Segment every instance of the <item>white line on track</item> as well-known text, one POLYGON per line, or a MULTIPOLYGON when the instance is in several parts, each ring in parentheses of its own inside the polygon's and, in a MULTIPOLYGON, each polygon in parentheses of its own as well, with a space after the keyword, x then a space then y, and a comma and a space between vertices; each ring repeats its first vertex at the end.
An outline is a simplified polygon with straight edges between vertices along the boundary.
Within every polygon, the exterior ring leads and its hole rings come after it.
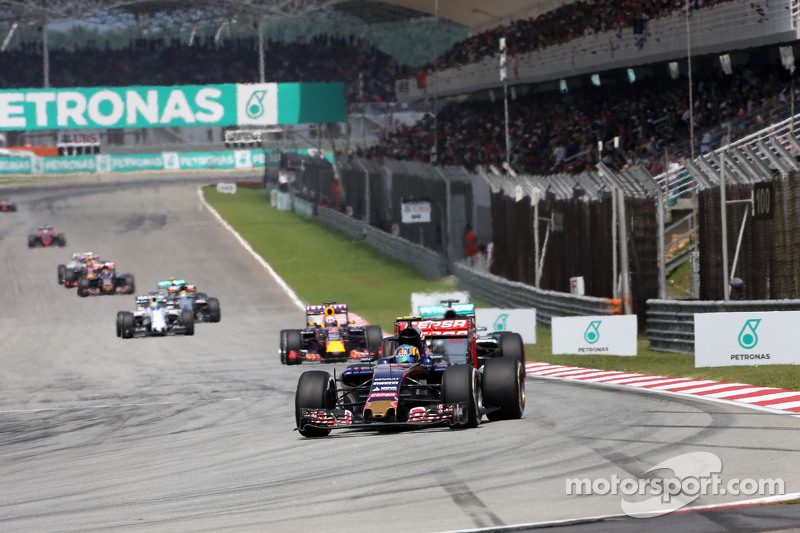
POLYGON ((291 288, 275 271, 251 246, 229 223, 222 218, 219 214, 205 199, 203 193, 203 186, 198 186, 198 195, 201 202, 218 221, 224 227, 233 234, 238 241, 265 269, 275 281, 280 286, 293 302, 300 310, 305 311, 306 307, 305 305, 291 288))

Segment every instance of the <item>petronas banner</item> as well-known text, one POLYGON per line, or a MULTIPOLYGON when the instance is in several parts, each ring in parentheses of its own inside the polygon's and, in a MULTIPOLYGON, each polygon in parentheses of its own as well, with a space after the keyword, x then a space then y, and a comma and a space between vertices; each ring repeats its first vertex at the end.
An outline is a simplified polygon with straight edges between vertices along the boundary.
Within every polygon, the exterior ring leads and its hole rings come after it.
POLYGON ((344 83, 265 83, 261 84, 230 84, 199 86, 194 85, 162 87, 139 86, 111 88, 29 89, 0 91, 0 130, 37 130, 206 126, 270 126, 284 124, 341 122, 345 120, 344 83))

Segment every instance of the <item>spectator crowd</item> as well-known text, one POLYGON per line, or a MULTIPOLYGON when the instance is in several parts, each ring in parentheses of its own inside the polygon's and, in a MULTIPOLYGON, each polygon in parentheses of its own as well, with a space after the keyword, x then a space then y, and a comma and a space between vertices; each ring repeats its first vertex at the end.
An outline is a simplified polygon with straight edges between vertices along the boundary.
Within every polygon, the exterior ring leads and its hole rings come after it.
MULTIPOLYGON (((257 38, 231 38, 217 42, 210 36, 199 40, 191 46, 177 39, 133 39, 126 49, 113 49, 107 44, 98 46, 93 40, 71 49, 59 48, 49 50, 49 79, 51 87, 105 86, 214 84, 231 83, 253 83, 259 81, 259 56, 257 38)), ((394 83, 399 71, 398 65, 391 57, 356 37, 319 35, 305 41, 289 42, 266 40, 265 45, 265 80, 272 82, 345 82, 347 102, 394 101, 394 83)), ((0 89, 34 88, 43 86, 41 42, 25 42, 19 47, 0 52, 0 89)))
MULTIPOLYGON (((614 167, 642 164, 657 174, 663 169, 665 148, 674 156, 691 155, 687 141, 693 123, 699 153, 718 147, 732 133, 736 139, 773 121, 790 107, 792 80, 787 70, 756 60, 750 65, 737 65, 729 76, 714 68, 696 68, 691 110, 686 77, 673 79, 666 74, 630 82, 620 79, 598 87, 591 85, 564 93, 528 88, 509 101, 509 164, 516 173, 543 174, 566 171, 579 172, 601 160, 614 167), (613 138, 619 138, 619 149, 608 149, 613 138), (605 142, 602 152, 597 141, 605 142)), ((51 87, 248 83, 258 81, 258 51, 256 38, 229 38, 218 42, 209 36, 189 45, 177 39, 134 39, 124 50, 89 42, 71 49, 57 48, 49 52, 51 87)), ((451 102, 443 106, 435 119, 430 113, 418 123, 386 134, 379 145, 359 150, 364 157, 433 162, 444 165, 462 165, 469 169, 491 165, 501 169, 506 161, 505 111, 501 97, 486 101, 451 102)), ((302 41, 288 42, 269 40, 265 43, 265 78, 277 82, 345 82, 347 102, 393 102, 395 80, 406 72, 391 57, 357 37, 320 35, 302 41)), ((599 0, 572 3, 531 19, 523 20, 467 38, 439 58, 439 69, 478 60, 484 55, 495 53, 499 36, 507 36, 512 53, 528 52, 573 38, 652 19, 687 7, 684 0, 599 0)), ((41 43, 29 42, 0 53, 0 89, 42 87, 42 69, 30 67, 42 64, 41 43)), ((704 8, 726 0, 690 0, 691 9, 704 8)))

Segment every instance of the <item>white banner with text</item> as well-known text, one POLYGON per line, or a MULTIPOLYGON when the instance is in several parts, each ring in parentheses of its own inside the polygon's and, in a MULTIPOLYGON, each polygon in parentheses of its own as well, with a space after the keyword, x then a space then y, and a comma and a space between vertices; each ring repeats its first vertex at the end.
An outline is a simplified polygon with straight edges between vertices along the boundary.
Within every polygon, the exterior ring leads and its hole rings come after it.
POLYGON ((604 315, 602 316, 554 317, 551 321, 552 339, 552 354, 593 354, 631 356, 637 355, 637 315, 620 315, 612 316, 604 315))

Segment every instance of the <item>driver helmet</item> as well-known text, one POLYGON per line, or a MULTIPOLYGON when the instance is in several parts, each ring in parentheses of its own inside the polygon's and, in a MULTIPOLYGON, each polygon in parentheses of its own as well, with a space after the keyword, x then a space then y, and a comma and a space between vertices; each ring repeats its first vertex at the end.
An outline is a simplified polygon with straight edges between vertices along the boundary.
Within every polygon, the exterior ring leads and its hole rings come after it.
POLYGON ((157 300, 156 299, 152 299, 150 302, 150 309, 157 309, 159 306, 159 304, 157 300))
POLYGON ((337 322, 335 316, 331 315, 325 317, 325 326, 328 327, 335 327, 337 326, 337 322))
POLYGON ((420 357, 419 350, 415 346, 409 345, 402 345, 397 348, 395 353, 396 363, 406 365, 413 364, 419 361, 420 357))

